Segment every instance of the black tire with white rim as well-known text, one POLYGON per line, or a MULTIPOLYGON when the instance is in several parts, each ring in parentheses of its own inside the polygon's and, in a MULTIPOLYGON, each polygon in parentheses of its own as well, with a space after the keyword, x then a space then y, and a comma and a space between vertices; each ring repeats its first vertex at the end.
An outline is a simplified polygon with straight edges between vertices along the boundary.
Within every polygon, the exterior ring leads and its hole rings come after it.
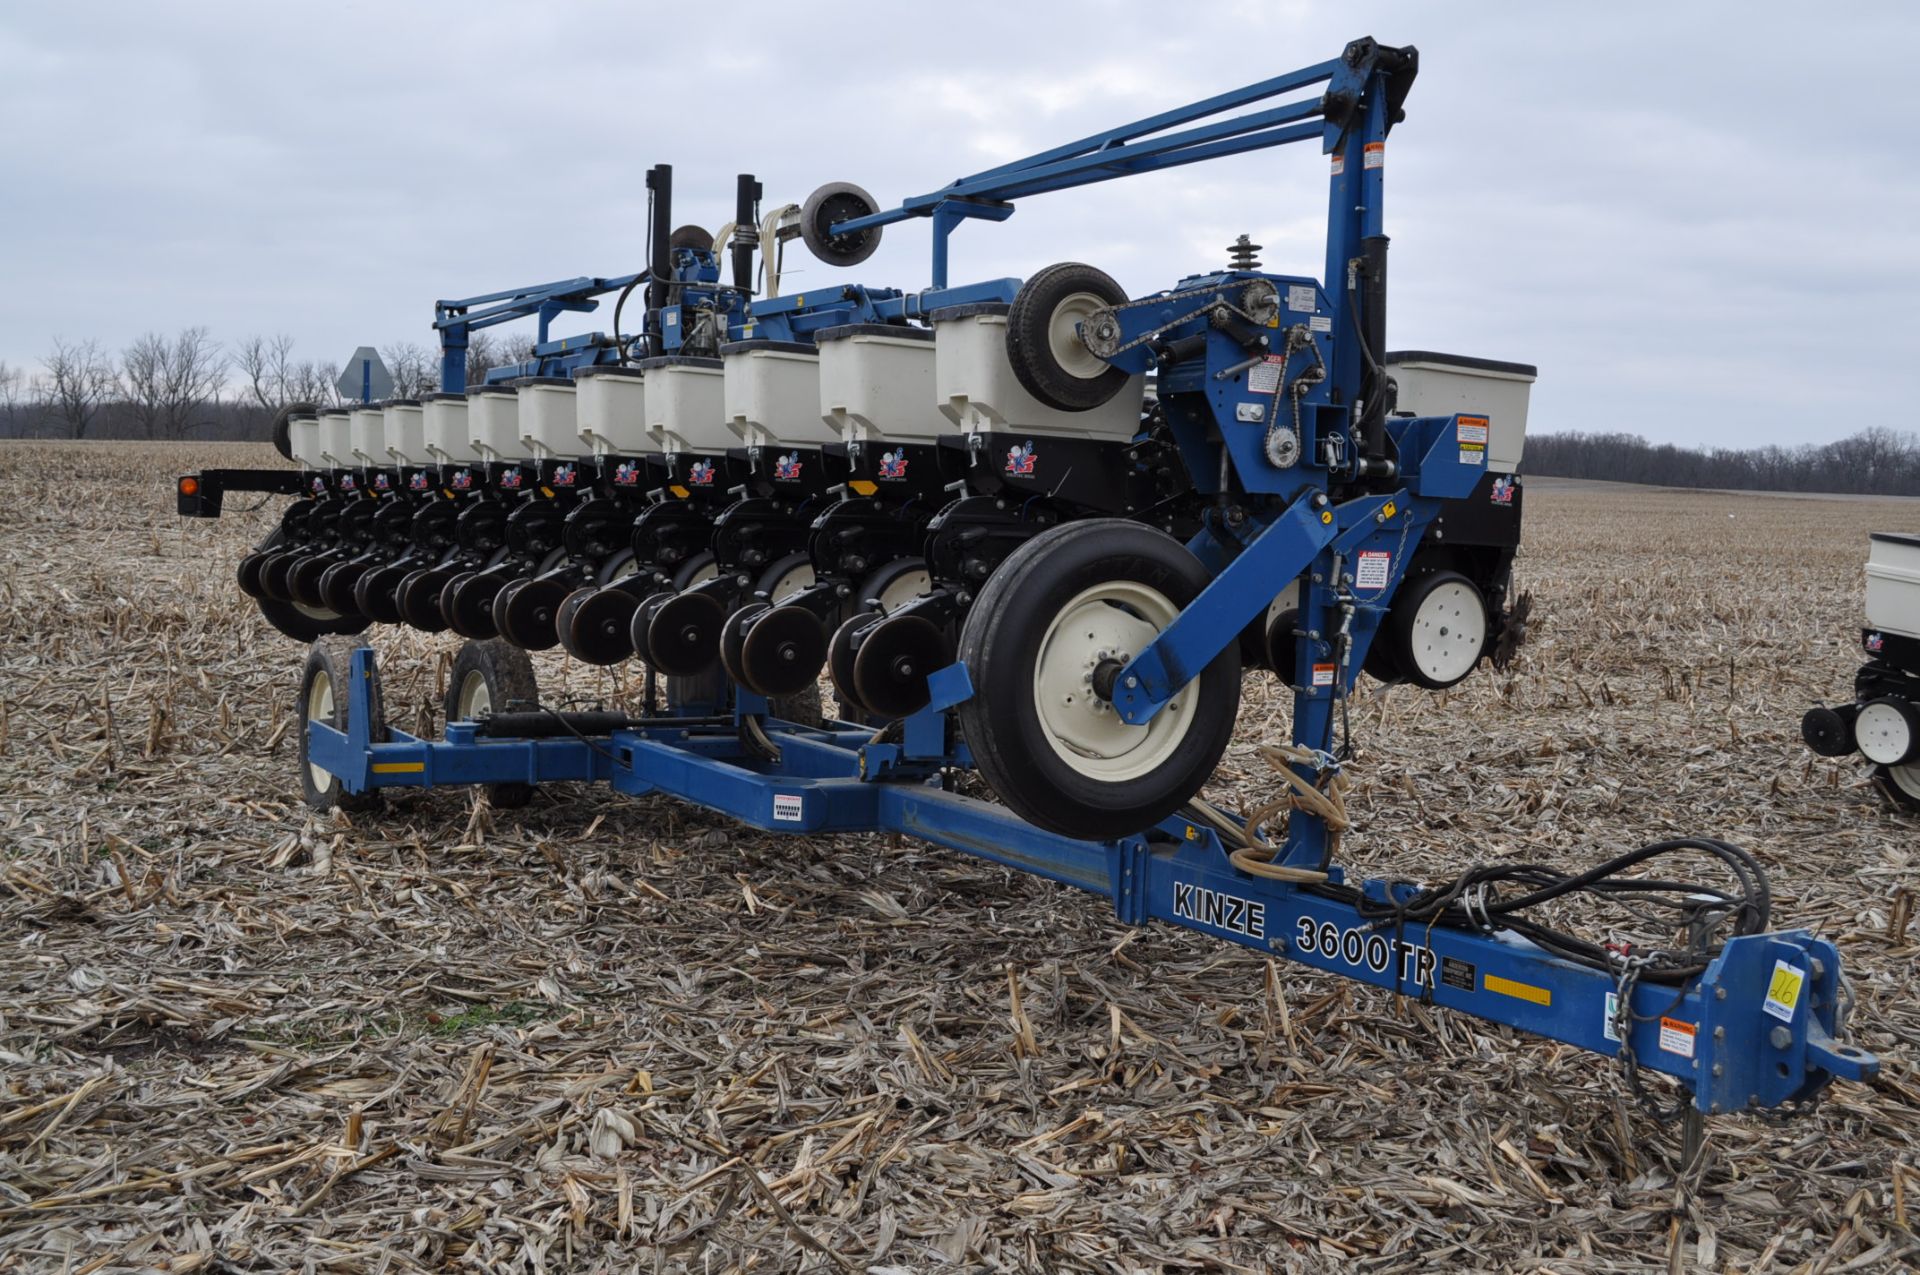
POLYGON ((1469 578, 1455 571, 1440 570, 1406 581, 1391 605, 1388 616, 1376 641, 1388 644, 1384 654, 1398 674, 1419 685, 1434 690, 1450 688, 1470 674, 1487 652, 1490 632, 1488 607, 1483 593, 1469 578))
POLYGON ((832 228, 835 224, 879 212, 877 201, 870 193, 854 183, 837 182, 824 185, 809 195, 802 206, 800 222, 803 241, 816 258, 830 265, 844 268, 860 264, 876 251, 882 236, 882 227, 874 227, 849 234, 834 234, 832 228))
POLYGON ((958 709, 961 728, 983 776, 1010 808, 1036 826, 1073 837, 1105 840, 1146 830, 1190 800, 1211 776, 1233 731, 1240 695, 1240 658, 1236 641, 1229 644, 1145 726, 1128 726, 1096 688, 1098 679, 1150 643, 1211 581, 1206 568, 1176 540, 1148 527, 1117 519, 1094 519, 1057 526, 1020 546, 987 581, 963 625, 958 656, 969 668, 976 693, 958 709))
MULTIPOLYGON (((531 711, 538 706, 537 679, 528 653, 498 639, 466 642, 458 650, 450 670, 443 705, 445 722, 476 721, 494 712, 531 711)), ((488 785, 489 800, 495 808, 517 808, 525 805, 533 798, 534 786, 521 782, 488 785)))
POLYGON ((1905 766, 1920 757, 1920 708, 1901 697, 1883 695, 1860 706, 1853 722, 1854 739, 1860 753, 1876 765, 1889 768, 1905 766))
POLYGON ((1875 773, 1878 784, 1887 797, 1897 805, 1920 812, 1920 761, 1898 766, 1877 767, 1875 773))
MULTIPOLYGON (((306 723, 318 721, 344 733, 349 727, 349 717, 352 655, 358 644, 343 636, 328 636, 311 643, 304 668, 295 709, 302 721, 297 748, 302 797, 308 806, 317 810, 342 809, 350 812, 371 810, 379 807, 381 795, 377 789, 359 794, 347 793, 339 778, 310 761, 310 737, 306 723)), ((387 738, 378 668, 372 670, 368 688, 370 740, 377 743, 387 738)))
POLYGON ((1105 273, 1084 263, 1068 262, 1046 267, 1023 283, 1008 311, 1006 336, 1009 361, 1022 386, 1040 402, 1064 411, 1088 411, 1109 401, 1127 384, 1128 374, 1092 353, 1080 336, 1079 325, 1103 309, 1125 304, 1129 299, 1118 283, 1105 273))

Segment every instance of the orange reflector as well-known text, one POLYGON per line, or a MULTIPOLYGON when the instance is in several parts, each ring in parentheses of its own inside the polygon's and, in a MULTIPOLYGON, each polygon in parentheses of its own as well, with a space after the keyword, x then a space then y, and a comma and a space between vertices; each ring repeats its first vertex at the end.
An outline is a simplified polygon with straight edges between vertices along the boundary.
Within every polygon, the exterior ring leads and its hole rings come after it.
POLYGON ((197 494, 199 487, 199 483, 196 477, 186 476, 179 479, 179 490, 182 495, 191 496, 197 494))

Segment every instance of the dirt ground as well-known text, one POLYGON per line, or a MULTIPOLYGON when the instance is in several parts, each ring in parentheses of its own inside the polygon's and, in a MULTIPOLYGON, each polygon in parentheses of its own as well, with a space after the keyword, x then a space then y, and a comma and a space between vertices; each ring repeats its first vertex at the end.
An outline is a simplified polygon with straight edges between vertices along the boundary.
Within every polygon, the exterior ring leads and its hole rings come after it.
MULTIPOLYGON (((1481 672, 1450 694, 1368 688, 1354 715, 1362 752, 1346 857, 1357 871, 1435 877, 1499 856, 1578 866, 1677 833, 1706 833, 1749 845, 1772 873, 1775 926, 1810 928, 1840 942, 1857 1001, 1852 1036, 1886 1061, 1880 1080, 1836 1086, 1816 1113, 1789 1123, 1719 1116, 1698 1172, 1682 1171, 1676 1134, 1638 1111, 1613 1063, 1167 928, 1128 929, 1097 899, 908 841, 761 836, 671 801, 554 789, 523 812, 492 811, 461 790, 393 798, 380 816, 312 816, 297 801, 293 699, 302 650, 267 628, 231 583, 235 561, 271 524, 273 507, 198 523, 173 516, 170 477, 197 464, 267 464, 266 448, 0 445, 0 1176, 0 1270, 733 1271, 1900 1270, 1917 1259, 1908 1221, 1920 1120, 1913 926, 1920 819, 1890 812, 1856 763, 1814 760, 1797 739, 1801 712, 1851 688, 1867 530, 1920 527, 1920 503, 1793 499, 1543 483, 1531 493, 1520 579, 1537 597, 1535 637, 1510 673, 1481 672)), ((430 730, 452 638, 378 634, 390 719, 430 730)), ((1211 796, 1233 807, 1271 795, 1256 744, 1285 737, 1285 699, 1252 679, 1237 738, 1211 796)), ((638 689, 635 669, 591 670, 541 659, 547 697, 616 701, 638 689)))

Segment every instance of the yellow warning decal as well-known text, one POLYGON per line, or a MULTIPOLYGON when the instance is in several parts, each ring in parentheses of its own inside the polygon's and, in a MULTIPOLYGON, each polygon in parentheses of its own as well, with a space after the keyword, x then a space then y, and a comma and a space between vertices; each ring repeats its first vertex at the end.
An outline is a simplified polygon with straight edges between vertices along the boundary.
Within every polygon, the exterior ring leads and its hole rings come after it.
POLYGON ((869 480, 850 480, 848 484, 849 488, 861 497, 870 497, 878 491, 878 484, 869 480))
POLYGON ((1483 985, 1486 990, 1498 993, 1543 1006, 1550 1006, 1552 1002, 1551 990, 1489 974, 1484 976, 1483 985))
POLYGON ((423 773, 425 768, 423 761, 401 762, 373 763, 372 768, 373 773, 382 774, 423 773))
POLYGON ((675 485, 669 487, 669 491, 677 498, 684 499, 688 498, 690 494, 689 489, 682 486, 675 485))

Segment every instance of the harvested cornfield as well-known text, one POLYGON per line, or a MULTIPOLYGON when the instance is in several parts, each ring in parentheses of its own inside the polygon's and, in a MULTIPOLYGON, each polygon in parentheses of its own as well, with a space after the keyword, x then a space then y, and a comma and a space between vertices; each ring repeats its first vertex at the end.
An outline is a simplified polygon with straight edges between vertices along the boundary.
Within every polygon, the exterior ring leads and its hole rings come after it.
MULTIPOLYGON (((294 696, 301 653, 238 598, 232 565, 270 527, 271 507, 202 524, 173 517, 171 475, 206 464, 269 464, 266 448, 0 445, 0 885, 0 1271, 431 1269, 662 1271, 1893 1270, 1916 1261, 1907 1213, 1920 1130, 1913 910, 1920 822, 1888 811, 1857 764, 1813 760, 1797 740, 1804 707, 1850 688, 1866 531, 1920 523, 1920 505, 1535 484, 1519 576, 1536 597, 1534 638, 1508 674, 1480 673, 1450 694, 1365 687, 1353 719, 1363 750, 1345 855, 1357 872, 1435 876, 1497 856, 1573 866, 1677 833, 1708 833, 1750 845, 1773 874, 1776 927, 1805 926, 1839 941, 1854 985, 1853 1036, 1887 1064, 1872 1085, 1839 1084, 1810 1119, 1713 1118, 1701 1163, 1681 1165, 1677 1136, 1641 1113, 1612 1063, 1177 931, 1122 927, 1097 900, 908 841, 765 837, 670 801, 557 790, 512 813, 451 790, 392 798, 380 816, 311 815, 296 801, 294 696)), ((379 635, 389 718, 431 730, 453 639, 379 635)), ((1252 678, 1240 735, 1210 795, 1233 807, 1271 795, 1256 745, 1285 737, 1286 698, 1252 678)), ((549 701, 627 703, 640 692, 637 668, 589 669, 537 656, 549 701)))

